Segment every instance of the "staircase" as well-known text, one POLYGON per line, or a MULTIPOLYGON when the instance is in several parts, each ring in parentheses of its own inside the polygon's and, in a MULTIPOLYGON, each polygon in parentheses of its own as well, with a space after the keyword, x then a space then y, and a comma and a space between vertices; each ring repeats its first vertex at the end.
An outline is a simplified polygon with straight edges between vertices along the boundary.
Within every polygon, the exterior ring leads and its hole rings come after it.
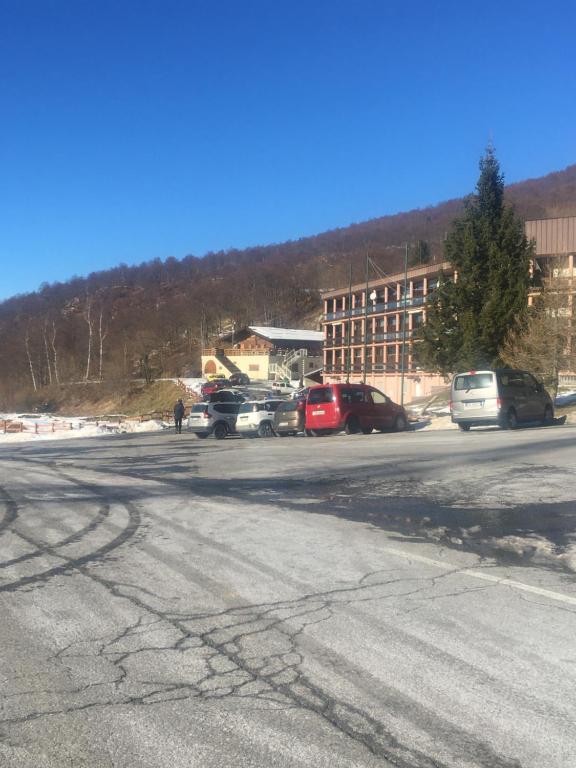
POLYGON ((241 372, 237 365, 230 360, 225 354, 223 349, 216 349, 214 355, 217 361, 230 373, 237 373, 241 372))
POLYGON ((308 350, 304 348, 302 349, 295 349, 286 354, 281 362, 277 362, 274 368, 274 373, 277 378, 282 379, 287 378, 288 380, 299 379, 303 371, 302 360, 308 356, 308 350), (295 375, 292 369, 298 362, 298 370, 295 375))

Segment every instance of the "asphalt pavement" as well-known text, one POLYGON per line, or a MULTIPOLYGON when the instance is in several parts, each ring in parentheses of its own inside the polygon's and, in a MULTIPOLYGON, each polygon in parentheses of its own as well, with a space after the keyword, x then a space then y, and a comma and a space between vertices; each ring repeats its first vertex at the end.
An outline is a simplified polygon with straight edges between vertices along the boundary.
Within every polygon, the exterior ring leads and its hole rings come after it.
POLYGON ((313 768, 573 768, 576 763, 576 578, 576 427, 563 426, 505 432, 494 429, 303 438, 201 441, 184 432, 122 435, 0 448, 0 767, 45 768, 313 768))

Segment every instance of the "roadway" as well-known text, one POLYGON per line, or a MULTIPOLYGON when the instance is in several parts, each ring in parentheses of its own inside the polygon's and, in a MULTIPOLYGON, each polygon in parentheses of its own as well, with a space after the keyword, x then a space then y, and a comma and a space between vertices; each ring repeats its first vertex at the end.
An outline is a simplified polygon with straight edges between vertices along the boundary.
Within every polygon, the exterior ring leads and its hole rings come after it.
POLYGON ((576 587, 575 426, 505 431, 486 429, 463 434, 453 431, 256 440, 199 441, 189 434, 148 433, 1 447, 0 456, 0 765, 12 768, 196 768, 376 768, 574 768, 576 751, 576 587))

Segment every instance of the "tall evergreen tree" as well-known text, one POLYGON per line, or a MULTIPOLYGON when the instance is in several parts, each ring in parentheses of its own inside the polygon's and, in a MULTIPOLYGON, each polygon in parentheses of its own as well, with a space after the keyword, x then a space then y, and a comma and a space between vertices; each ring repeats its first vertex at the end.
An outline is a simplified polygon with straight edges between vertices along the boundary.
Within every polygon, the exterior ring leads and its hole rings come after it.
POLYGON ((419 364, 426 369, 446 374, 465 369, 495 366, 500 362, 500 351, 506 336, 516 325, 526 311, 529 282, 531 248, 525 236, 522 222, 504 201, 504 181, 494 151, 490 145, 480 161, 480 174, 475 194, 466 201, 463 215, 455 221, 445 243, 445 257, 453 266, 456 272, 455 282, 443 277, 428 307, 426 321, 420 331, 415 351, 419 364))

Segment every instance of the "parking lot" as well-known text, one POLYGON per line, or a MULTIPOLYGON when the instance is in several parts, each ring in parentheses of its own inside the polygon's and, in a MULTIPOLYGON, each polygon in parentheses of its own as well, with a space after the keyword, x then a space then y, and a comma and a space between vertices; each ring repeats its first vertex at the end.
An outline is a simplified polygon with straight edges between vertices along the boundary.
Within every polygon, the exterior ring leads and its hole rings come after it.
POLYGON ((203 766, 311 766, 445 768, 572 768, 576 745, 572 724, 576 715, 573 643, 576 600, 575 427, 567 426, 535 429, 380 433, 311 438, 199 440, 187 432, 121 435, 0 449, 1 491, 0 631, 2 690, 0 761, 9 766, 203 766))

